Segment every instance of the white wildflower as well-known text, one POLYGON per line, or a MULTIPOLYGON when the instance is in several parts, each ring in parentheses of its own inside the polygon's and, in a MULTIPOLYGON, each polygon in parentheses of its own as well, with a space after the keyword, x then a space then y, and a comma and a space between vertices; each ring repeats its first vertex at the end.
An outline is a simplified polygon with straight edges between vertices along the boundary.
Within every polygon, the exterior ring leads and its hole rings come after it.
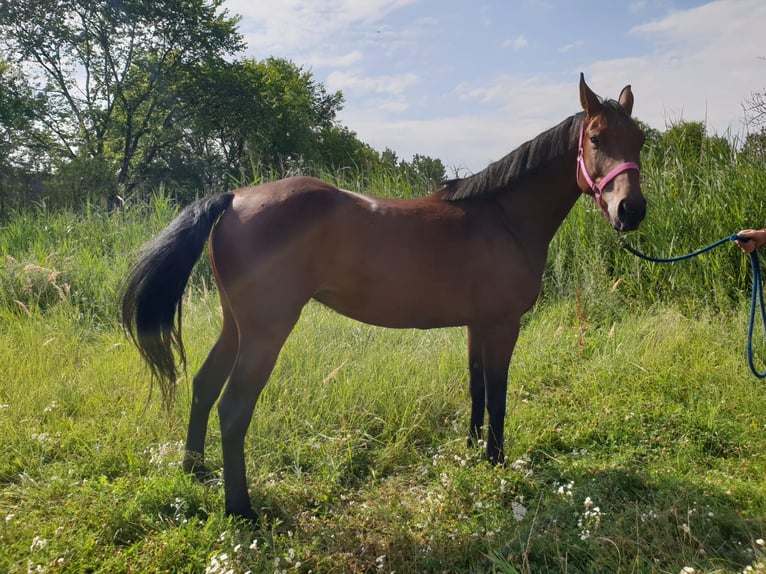
POLYGON ((44 549, 47 545, 47 540, 36 535, 33 540, 30 546, 30 553, 38 549, 44 549))
POLYGON ((514 521, 520 522, 524 519, 527 513, 527 509, 518 501, 511 502, 511 507, 513 515, 514 521))

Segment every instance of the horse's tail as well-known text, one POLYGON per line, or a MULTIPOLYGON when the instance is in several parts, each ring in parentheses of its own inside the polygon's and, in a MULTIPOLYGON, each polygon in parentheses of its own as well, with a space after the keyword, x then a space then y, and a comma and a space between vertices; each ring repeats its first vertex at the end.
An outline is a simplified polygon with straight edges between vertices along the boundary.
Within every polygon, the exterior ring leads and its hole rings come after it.
POLYGON ((121 300, 122 322, 151 371, 153 379, 159 383, 164 404, 168 409, 172 405, 178 369, 173 352, 178 354, 181 364, 185 366, 185 354, 181 332, 182 295, 193 268, 200 256, 212 229, 220 216, 231 204, 234 196, 231 192, 204 198, 184 208, 165 230, 143 247, 141 257, 128 274, 121 300))

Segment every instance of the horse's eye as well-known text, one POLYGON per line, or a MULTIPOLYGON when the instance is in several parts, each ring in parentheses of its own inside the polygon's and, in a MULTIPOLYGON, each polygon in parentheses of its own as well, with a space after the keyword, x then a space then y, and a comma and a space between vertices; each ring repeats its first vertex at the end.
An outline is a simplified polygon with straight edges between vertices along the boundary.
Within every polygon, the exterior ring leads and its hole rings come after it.
POLYGON ((596 137, 595 135, 590 137, 590 141, 594 148, 598 148, 599 144, 599 140, 597 135, 596 137))

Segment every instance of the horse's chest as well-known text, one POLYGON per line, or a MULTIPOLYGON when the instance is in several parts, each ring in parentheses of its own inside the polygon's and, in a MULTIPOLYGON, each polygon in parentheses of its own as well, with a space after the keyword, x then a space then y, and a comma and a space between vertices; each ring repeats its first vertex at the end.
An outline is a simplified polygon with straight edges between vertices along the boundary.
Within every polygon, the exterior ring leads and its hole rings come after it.
POLYGON ((478 275, 473 278, 471 298, 474 305, 475 313, 480 320, 490 321, 494 318, 500 318, 517 319, 533 306, 539 295, 542 281, 542 271, 535 270, 524 264, 509 262, 505 264, 499 262, 494 268, 483 276, 478 275))

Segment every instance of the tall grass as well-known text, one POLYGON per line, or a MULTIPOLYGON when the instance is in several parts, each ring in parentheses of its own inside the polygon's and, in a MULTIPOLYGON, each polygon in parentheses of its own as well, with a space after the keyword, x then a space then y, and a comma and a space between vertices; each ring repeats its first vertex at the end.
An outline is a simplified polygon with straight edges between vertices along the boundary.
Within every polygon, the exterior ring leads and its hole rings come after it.
MULTIPOLYGON (((147 402, 148 383, 136 353, 115 329, 97 333, 79 327, 61 305, 43 316, 24 317, 0 334, 0 571, 205 572, 666 572, 739 572, 763 560, 766 531, 766 432, 762 416, 766 388, 753 382, 721 333, 732 330, 741 317, 703 313, 691 320, 669 307, 603 325, 577 314, 571 304, 557 304, 533 312, 519 342, 512 370, 507 423, 509 466, 494 469, 483 463, 481 450, 465 450, 468 409, 465 368, 465 336, 463 330, 403 331, 377 329, 346 320, 318 305, 309 305, 286 346, 256 411, 245 449, 251 492, 263 519, 256 527, 225 519, 220 478, 204 485, 193 481, 179 469, 189 395, 182 393, 175 411, 167 417, 156 402, 147 402)), ((187 300, 187 344, 193 373, 214 340, 221 318, 213 293, 187 300)), ((219 430, 214 414, 207 458, 214 469, 220 466, 219 430)))
MULTIPOLYGON (((760 228, 766 225, 766 167, 762 162, 739 155, 724 139, 705 139, 695 155, 673 146, 648 146, 642 158, 642 188, 648 202, 647 216, 638 232, 625 235, 624 240, 648 254, 661 257, 684 254, 698 249, 745 228, 760 228)), ((662 302, 696 307, 701 304, 721 311, 736 306, 749 287, 749 261, 732 244, 721 247, 695 260, 671 264, 651 264, 640 260, 620 248, 620 237, 606 225, 597 208, 586 201, 580 201, 566 221, 553 241, 548 269, 548 291, 553 298, 580 290, 590 297, 599 299, 619 281, 616 291, 629 303, 644 305, 662 302)))
MULTIPOLYGON (((763 572, 766 559, 766 429, 763 418, 766 387, 750 378, 736 334, 744 328, 747 280, 746 258, 729 245, 694 262, 662 267, 643 262, 620 249, 617 237, 590 201, 580 201, 553 242, 542 303, 526 317, 510 373, 507 467, 489 468, 465 443, 468 415, 464 330, 419 331, 377 329, 349 321, 315 304, 306 308, 257 407, 246 449, 251 492, 263 519, 254 527, 224 517, 220 478, 203 485, 192 480, 179 468, 190 393, 183 393, 170 416, 150 400, 147 373, 116 324, 119 285, 138 248, 171 220, 178 206, 169 195, 157 194, 144 205, 128 205, 124 214, 27 211, 0 225, 0 562, 0 571, 103 572, 620 572, 763 572)), ((746 227, 766 225, 763 202, 764 167, 713 146, 684 161, 649 149, 643 161, 643 184, 650 215, 629 242, 657 256, 689 251, 746 227)), ((199 367, 220 327, 220 311, 205 262, 196 270, 184 311, 190 375, 199 367)), ((389 175, 346 171, 330 178, 347 189, 397 197, 421 196, 426 191, 389 175)), ((211 421, 208 457, 213 469, 221 462, 216 414, 211 421)))
MULTIPOLYGON (((63 211, 32 210, 18 213, 0 226, 0 313, 17 314, 47 309, 63 300, 77 308, 84 320, 99 323, 116 318, 116 293, 120 281, 138 246, 165 225, 179 207, 168 194, 154 193, 147 203, 129 203, 124 213, 107 214, 96 207, 80 214, 63 211)), ((730 244, 692 261, 667 265, 652 264, 639 260, 619 247, 621 238, 607 225, 595 205, 583 198, 575 207, 552 242, 543 295, 549 300, 576 295, 586 301, 602 301, 606 296, 613 304, 610 313, 620 307, 669 303, 725 310, 735 308, 749 288, 749 261, 730 244)), ((626 235, 625 241, 651 255, 666 256, 690 252, 747 227, 761 227, 766 224, 766 165, 738 154, 724 141, 709 137, 704 140, 697 156, 688 157, 688 151, 648 146, 643 156, 642 187, 648 202, 648 215, 638 232, 626 235)), ((345 189, 387 197, 411 198, 423 196, 432 191, 427 182, 407 180, 398 170, 380 169, 370 172, 352 169, 318 175, 345 189)), ((210 270, 204 259, 193 280, 210 284, 210 270)), ((253 173, 252 183, 275 178, 276 174, 253 173)))

